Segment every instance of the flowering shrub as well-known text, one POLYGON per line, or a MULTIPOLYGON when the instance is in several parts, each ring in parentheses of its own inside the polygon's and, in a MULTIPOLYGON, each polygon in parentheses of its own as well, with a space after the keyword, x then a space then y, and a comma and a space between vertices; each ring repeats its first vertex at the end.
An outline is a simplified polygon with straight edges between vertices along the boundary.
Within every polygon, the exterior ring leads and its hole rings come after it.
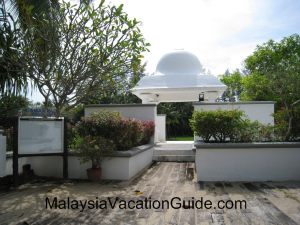
POLYGON ((120 130, 120 124, 122 120, 121 116, 118 112, 114 112, 104 111, 105 110, 94 113, 90 115, 92 116, 85 118, 84 118, 76 124, 76 128, 80 136, 101 136, 105 138, 113 140, 116 135, 120 130))
POLYGON ((99 137, 99 136, 112 141, 116 147, 117 150, 127 150, 135 146, 149 143, 150 140, 154 133, 154 121, 142 121, 134 119, 122 119, 118 112, 100 111, 93 114, 88 118, 84 118, 76 124, 76 128, 77 132, 80 137, 90 136, 95 137, 99 137))
POLYGON ((119 129, 115 136, 114 140, 117 146, 118 150, 125 150, 129 149, 134 146, 138 146, 141 141, 143 137, 143 129, 142 122, 138 120, 126 119, 124 119, 120 121, 119 125, 119 129))
POLYGON ((145 144, 149 143, 152 136, 154 135, 155 125, 153 121, 142 121, 143 131, 143 137, 141 141, 141 144, 145 144))

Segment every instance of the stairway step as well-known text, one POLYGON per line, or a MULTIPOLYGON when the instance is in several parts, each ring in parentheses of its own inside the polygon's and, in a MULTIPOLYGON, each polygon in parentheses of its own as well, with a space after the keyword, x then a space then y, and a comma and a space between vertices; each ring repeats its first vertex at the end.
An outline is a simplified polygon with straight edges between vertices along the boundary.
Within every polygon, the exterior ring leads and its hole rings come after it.
POLYGON ((178 162, 194 162, 195 160, 195 156, 193 155, 153 155, 153 160, 156 161, 161 161, 178 162))
POLYGON ((164 156, 162 155, 193 155, 195 154, 194 151, 190 150, 154 150, 153 154, 158 156, 160 155, 164 156))

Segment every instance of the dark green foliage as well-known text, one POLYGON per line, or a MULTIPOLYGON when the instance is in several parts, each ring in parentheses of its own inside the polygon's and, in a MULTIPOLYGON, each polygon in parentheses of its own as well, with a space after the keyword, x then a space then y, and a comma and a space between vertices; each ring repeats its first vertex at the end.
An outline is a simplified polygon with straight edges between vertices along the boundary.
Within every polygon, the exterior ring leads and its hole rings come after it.
MULTIPOLYGON (((279 108, 274 114, 274 116, 276 127, 276 131, 278 134, 278 136, 281 136, 284 141, 285 134, 287 133, 288 127, 288 115, 287 111, 283 108, 279 108)), ((288 112, 293 114, 293 116, 291 132, 290 140, 295 141, 299 141, 300 139, 300 107, 298 106, 292 111, 294 112, 288 112)))
POLYGON ((64 111, 72 108, 81 103, 87 103, 92 99, 97 101, 99 94, 108 93, 116 87, 119 91, 119 87, 126 83, 127 76, 133 69, 133 64, 141 60, 143 52, 148 50, 149 45, 145 40, 139 28, 140 22, 135 19, 130 19, 123 9, 123 5, 116 6, 107 4, 103 1, 93 4, 88 5, 84 1, 76 5, 67 1, 60 1, 59 7, 50 7, 49 11, 55 15, 53 18, 41 20, 36 17, 32 26, 28 27, 28 31, 25 36, 26 46, 24 51, 28 60, 29 68, 35 71, 27 71, 38 87, 45 100, 51 99, 56 109, 57 117, 64 111), (56 32, 59 36, 59 41, 56 40, 56 32), (47 45, 43 46, 45 40, 47 40, 47 45), (38 26, 41 22, 43 26, 38 26))
MULTIPOLYGON (((242 111, 234 110, 219 110, 215 111, 195 111, 191 120, 190 121, 191 126, 196 135, 200 137, 204 142, 260 142, 285 141, 285 133, 287 128, 285 119, 284 118, 284 111, 282 111, 278 114, 275 115, 276 125, 264 125, 256 121, 251 121, 247 119, 242 111)), ((295 125, 295 129, 297 128, 299 129, 299 126, 295 125)), ((299 134, 299 130, 295 131, 299 134)), ((296 138, 292 139, 296 141, 296 138)))
POLYGON ((22 30, 18 27, 16 23, 10 15, 8 19, 7 17, 7 22, 2 23, 0 22, 0 95, 14 95, 23 91, 25 92, 28 82, 26 74, 24 68, 25 67, 23 55, 20 49, 24 44, 21 39, 22 35, 22 30))
POLYGON ((245 76, 242 81, 243 85, 243 91, 241 95, 241 99, 247 101, 279 101, 278 96, 276 97, 272 91, 271 83, 269 79, 262 75, 256 72, 254 72, 250 74, 252 75, 245 76))
POLYGON ((14 129, 18 129, 15 126, 18 119, 17 117, 12 117, 8 116, 2 117, 0 115, 0 128, 4 129, 4 136, 6 136, 6 152, 13 151, 13 144, 14 140, 13 139, 13 135, 14 129))
POLYGON ((115 150, 115 144, 110 140, 100 136, 86 136, 79 139, 78 143, 78 147, 76 150, 81 158, 82 163, 90 161, 92 162, 92 168, 99 168, 100 166, 101 161, 105 155, 110 153, 115 150))
POLYGON ((251 121, 248 119, 242 119, 239 124, 235 127, 235 131, 233 139, 234 142, 245 142, 243 143, 250 142, 257 142, 261 141, 261 134, 260 130, 262 125, 257 121, 251 121))
POLYGON ((127 72, 126 76, 126 80, 123 80, 123 82, 116 83, 112 84, 109 88, 107 88, 105 92, 94 92, 85 102, 85 104, 122 104, 137 103, 141 103, 141 99, 138 98, 138 97, 131 93, 130 89, 136 86, 136 85, 141 78, 145 75, 145 71, 146 63, 142 64, 140 59, 136 59, 132 61, 131 65, 131 69, 127 72))
POLYGON ((65 116, 69 118, 75 123, 81 120, 82 117, 84 117, 84 105, 79 105, 74 108, 68 111, 63 113, 63 116, 65 116))
POLYGON ((227 89, 222 96, 223 100, 226 98, 233 99, 235 96, 240 97, 240 95, 243 89, 242 82, 243 78, 241 72, 238 70, 236 70, 231 73, 228 72, 222 75, 220 80, 226 85, 227 85, 227 89))
POLYGON ((217 142, 235 141, 234 140, 237 135, 238 129, 242 127, 243 121, 243 112, 236 110, 218 110, 214 111, 194 111, 190 124, 192 128, 196 135, 202 138, 205 142, 209 142, 212 139, 217 142))
POLYGON ((300 65, 299 61, 300 57, 300 34, 294 34, 277 42, 271 40, 261 45, 257 46, 256 50, 245 61, 245 65, 249 75, 245 80, 245 91, 244 95, 247 100, 275 100, 277 103, 277 108, 282 108, 285 112, 286 130, 285 139, 286 141, 291 140, 298 135, 293 128, 294 123, 293 120, 299 116, 297 111, 295 108, 300 102, 300 65))
POLYGON ((9 95, 2 95, 4 96, 0 96, 0 117, 6 117, 17 116, 20 109, 27 108, 29 104, 29 100, 25 97, 21 96, 9 95))
POLYGON ((183 136, 192 136, 192 131, 189 125, 189 120, 191 117, 193 112, 193 108, 192 103, 160 103, 157 108, 158 114, 166 114, 166 129, 167 135, 168 137, 183 136))

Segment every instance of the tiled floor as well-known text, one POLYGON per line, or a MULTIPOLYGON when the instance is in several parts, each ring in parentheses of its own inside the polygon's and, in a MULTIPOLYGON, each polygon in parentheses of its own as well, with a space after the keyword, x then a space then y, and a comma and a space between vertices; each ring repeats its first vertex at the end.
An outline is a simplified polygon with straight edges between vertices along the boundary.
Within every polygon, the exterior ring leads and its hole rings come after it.
POLYGON ((290 182, 276 183, 272 182, 256 183, 198 183, 193 179, 192 164, 182 163, 165 162, 155 164, 141 177, 130 183, 110 182, 103 182, 99 184, 84 182, 70 182, 66 183, 48 182, 41 182, 22 186, 16 190, 0 194, 0 224, 126 224, 156 224, 235 224, 239 225, 248 224, 266 224, 289 225, 300 224, 300 182, 290 182), (179 197, 184 200, 199 199, 210 200, 214 206, 220 200, 227 201, 246 200, 247 209, 193 209, 185 207, 180 209, 126 209, 87 209, 82 212, 78 210, 52 209, 45 209, 45 200, 47 196, 51 201, 56 197, 60 200, 67 200, 68 196, 72 200, 93 200, 97 197, 101 199, 111 197, 126 200, 143 200, 150 197, 154 200, 167 200, 173 197, 179 197))

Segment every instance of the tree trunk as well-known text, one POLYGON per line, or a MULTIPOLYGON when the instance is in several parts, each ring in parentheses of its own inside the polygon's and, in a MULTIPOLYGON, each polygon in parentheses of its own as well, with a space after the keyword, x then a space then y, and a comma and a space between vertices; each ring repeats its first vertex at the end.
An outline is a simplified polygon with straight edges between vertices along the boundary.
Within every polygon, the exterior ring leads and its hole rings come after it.
POLYGON ((49 101, 48 97, 45 97, 45 100, 42 112, 44 118, 47 118, 48 116, 48 101, 49 101))
POLYGON ((60 117, 61 112, 61 108, 56 106, 55 113, 55 117, 58 118, 60 117))
POLYGON ((288 122, 288 128, 287 132, 285 136, 285 141, 289 141, 290 139, 292 128, 293 116, 293 112, 291 111, 292 112, 288 112, 289 121, 288 122))

